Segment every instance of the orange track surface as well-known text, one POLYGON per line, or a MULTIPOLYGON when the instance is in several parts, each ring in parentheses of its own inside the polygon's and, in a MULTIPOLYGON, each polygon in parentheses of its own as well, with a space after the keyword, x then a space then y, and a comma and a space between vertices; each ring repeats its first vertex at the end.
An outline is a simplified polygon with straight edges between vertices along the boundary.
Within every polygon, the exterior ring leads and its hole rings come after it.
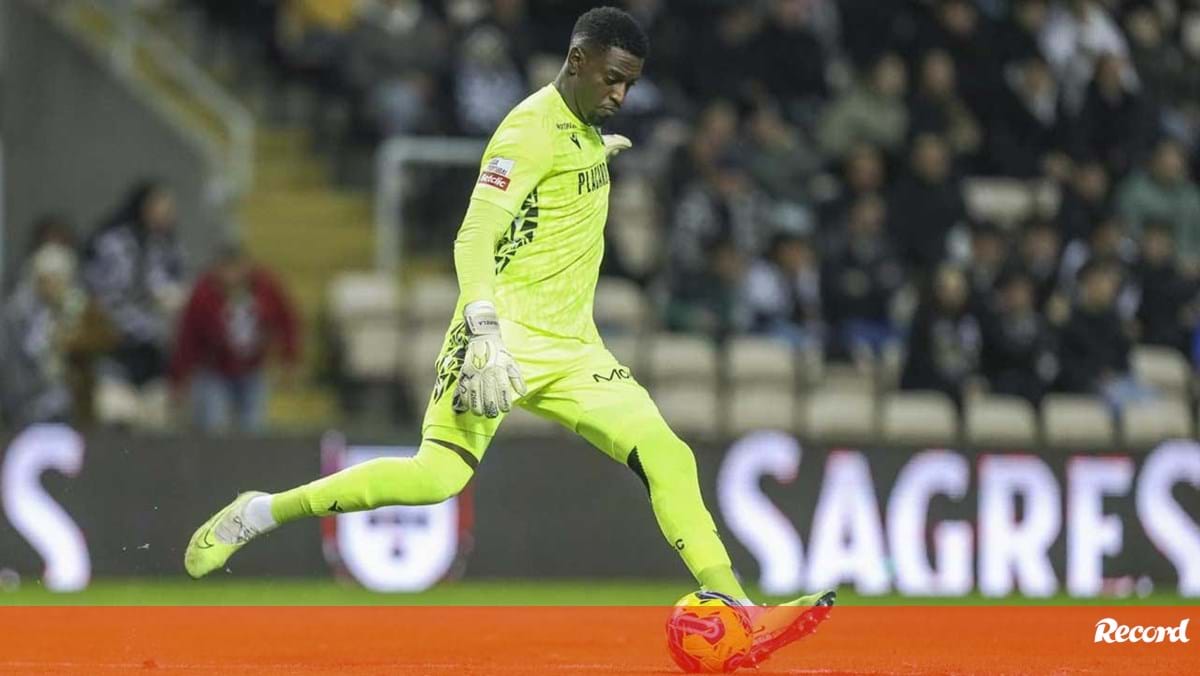
MULTIPOLYGON (((661 608, 333 607, 222 608, 218 607, 1 607, 0 612, 0 673, 7 674, 520 674, 677 674, 663 647, 666 610, 661 608)), ((1189 626, 1190 643, 1096 645, 1092 641, 1096 620, 1110 616, 1125 624, 1178 624, 1181 619, 1200 620, 1197 607, 853 607, 836 609, 817 634, 789 647, 752 674, 800 673, 1006 673, 1200 674, 1200 626, 1189 626)))

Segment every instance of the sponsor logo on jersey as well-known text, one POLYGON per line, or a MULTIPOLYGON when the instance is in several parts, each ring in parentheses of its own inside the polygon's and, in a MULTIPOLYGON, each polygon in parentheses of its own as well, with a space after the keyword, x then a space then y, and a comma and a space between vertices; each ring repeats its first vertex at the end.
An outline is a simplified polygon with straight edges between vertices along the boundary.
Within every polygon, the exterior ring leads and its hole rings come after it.
POLYGON ((1147 626, 1137 625, 1131 626, 1122 624, 1113 618, 1103 618, 1096 623, 1094 638, 1094 643, 1161 643, 1165 641, 1186 643, 1190 640, 1187 634, 1187 630, 1190 618, 1183 619, 1178 626, 1147 626))
POLYGON ((513 171, 515 164, 515 160, 497 157, 490 160, 481 174, 478 181, 480 184, 489 185, 505 192, 510 184, 509 174, 513 171))
POLYGON ((558 130, 566 130, 575 129, 575 124, 568 122, 560 122, 555 124, 558 130))

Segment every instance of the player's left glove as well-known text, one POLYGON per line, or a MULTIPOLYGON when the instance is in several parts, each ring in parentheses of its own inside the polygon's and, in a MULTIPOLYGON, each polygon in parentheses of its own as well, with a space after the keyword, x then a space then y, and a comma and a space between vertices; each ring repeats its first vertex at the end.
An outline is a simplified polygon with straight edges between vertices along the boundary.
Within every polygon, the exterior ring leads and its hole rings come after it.
POLYGON ((632 147, 632 141, 628 138, 619 134, 603 134, 602 138, 607 155, 610 159, 619 153, 632 147))
POLYGON ((504 345, 500 333, 500 327, 495 307, 488 301, 475 301, 465 307, 463 313, 467 328, 468 341, 458 382, 453 398, 453 409, 460 413, 468 411, 491 418, 510 410, 514 399, 513 392, 519 397, 526 393, 526 387, 515 361, 504 345))

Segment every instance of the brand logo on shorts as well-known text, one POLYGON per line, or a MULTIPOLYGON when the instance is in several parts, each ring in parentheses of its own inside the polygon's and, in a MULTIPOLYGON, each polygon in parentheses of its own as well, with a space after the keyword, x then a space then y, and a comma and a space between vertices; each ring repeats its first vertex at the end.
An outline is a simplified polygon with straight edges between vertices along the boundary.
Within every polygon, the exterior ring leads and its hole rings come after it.
POLYGON ((607 382, 611 382, 615 380, 631 380, 632 376, 629 369, 623 367, 613 368, 609 374, 594 373, 593 376, 594 382, 599 382, 603 381, 607 382))
POLYGON ((1132 626, 1121 624, 1113 618, 1103 618, 1096 623, 1094 638, 1094 643, 1160 643, 1168 641, 1172 643, 1188 643, 1187 629, 1191 618, 1184 618, 1177 626, 1148 626, 1136 625, 1132 626))

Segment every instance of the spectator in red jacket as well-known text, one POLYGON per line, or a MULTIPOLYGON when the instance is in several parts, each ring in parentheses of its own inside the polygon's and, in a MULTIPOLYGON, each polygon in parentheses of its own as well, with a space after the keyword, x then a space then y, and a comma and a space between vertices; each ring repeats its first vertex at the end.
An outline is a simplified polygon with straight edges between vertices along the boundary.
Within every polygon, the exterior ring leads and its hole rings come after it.
POLYGON ((170 372, 172 384, 177 393, 190 379, 195 422, 203 431, 216 431, 228 427, 231 418, 242 431, 257 431, 263 428, 267 397, 264 367, 269 353, 276 348, 283 360, 285 380, 289 381, 299 356, 299 337, 295 310, 274 277, 255 263, 237 246, 225 246, 212 266, 197 282, 182 315, 170 372))

